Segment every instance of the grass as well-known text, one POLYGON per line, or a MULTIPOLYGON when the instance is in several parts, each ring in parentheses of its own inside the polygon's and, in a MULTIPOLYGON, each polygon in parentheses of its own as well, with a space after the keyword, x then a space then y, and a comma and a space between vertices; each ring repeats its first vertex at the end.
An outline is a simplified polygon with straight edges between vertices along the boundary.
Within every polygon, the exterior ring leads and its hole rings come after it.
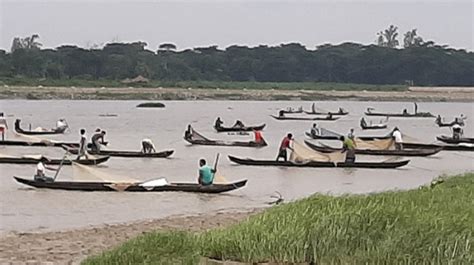
POLYGON ((315 262, 319 264, 472 264, 474 260, 472 243, 474 239, 474 172, 468 174, 447 178, 444 182, 433 187, 426 187, 415 190, 391 192, 367 195, 350 195, 338 197, 322 195, 315 195, 305 199, 272 208, 235 226, 199 233, 173 232, 155 232, 140 236, 115 249, 85 260, 83 264, 197 264, 201 256, 248 262, 315 262))
POLYGON ((127 87, 131 86, 142 87, 156 87, 191 88, 224 89, 236 89, 263 90, 268 89, 283 90, 319 90, 326 91, 330 90, 343 91, 359 91, 363 90, 372 91, 406 91, 408 86, 402 85, 378 85, 362 84, 340 83, 306 82, 254 82, 250 81, 246 82, 216 81, 175 81, 151 80, 149 83, 132 85, 128 84, 123 84, 118 80, 111 80, 101 79, 97 80, 77 79, 39 79, 19 77, 14 78, 0 77, 0 85, 21 86, 54 86, 68 87, 72 86, 79 87, 127 87))

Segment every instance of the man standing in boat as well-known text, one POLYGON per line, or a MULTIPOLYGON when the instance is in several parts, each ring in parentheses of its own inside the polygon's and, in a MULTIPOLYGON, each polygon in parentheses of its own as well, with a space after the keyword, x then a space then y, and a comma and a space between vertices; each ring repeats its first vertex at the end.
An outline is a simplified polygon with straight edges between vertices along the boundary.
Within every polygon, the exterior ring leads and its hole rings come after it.
POLYGON ((392 133, 392 136, 395 142, 395 146, 396 150, 402 150, 403 148, 403 142, 402 135, 398 127, 395 127, 392 133))
POLYGON ((340 139, 343 143, 342 153, 346 152, 346 156, 345 161, 347 163, 354 163, 356 158, 355 157, 355 144, 353 140, 353 138, 341 136, 340 139))
POLYGON ((153 143, 150 139, 143 139, 142 142, 142 152, 145 153, 156 153, 156 151, 155 147, 153 143))
POLYGON ((216 171, 216 169, 214 169, 207 165, 205 159, 200 159, 199 164, 199 172, 198 183, 203 186, 212 185, 216 171))
POLYGON ((46 175, 46 169, 49 170, 53 171, 57 171, 60 169, 55 168, 45 165, 45 163, 49 162, 49 159, 45 158, 46 157, 41 157, 40 161, 37 165, 36 170, 36 174, 35 172, 34 179, 35 181, 50 182, 54 182, 54 178, 50 177, 46 175))
POLYGON ((77 159, 79 160, 80 158, 84 156, 87 160, 87 149, 86 151, 87 143, 86 131, 85 129, 81 129, 80 132, 81 137, 80 139, 79 146, 78 155, 77 159))
POLYGON ((4 114, 2 111, 0 114, 0 131, 2 135, 2 141, 6 140, 5 139, 4 134, 5 136, 5 133, 8 128, 8 127, 5 117, 4 119, 4 114))
POLYGON ((278 157, 277 155, 276 161, 278 161, 280 157, 281 159, 282 157, 285 162, 287 161, 287 149, 293 150, 290 145, 293 138, 293 135, 290 133, 288 133, 286 137, 284 137, 280 145, 279 150, 278 157))

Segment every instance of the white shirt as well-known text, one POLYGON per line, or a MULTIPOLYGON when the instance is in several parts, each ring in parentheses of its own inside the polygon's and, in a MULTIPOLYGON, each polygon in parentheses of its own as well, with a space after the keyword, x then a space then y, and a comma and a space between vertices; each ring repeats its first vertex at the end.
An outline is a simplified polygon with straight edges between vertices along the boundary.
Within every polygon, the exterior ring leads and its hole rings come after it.
POLYGON ((154 146, 153 142, 149 139, 144 139, 143 138, 142 143, 147 143, 150 144, 154 149, 154 146))
POLYGON ((66 123, 60 120, 58 120, 57 123, 56 127, 59 128, 65 127, 68 125, 66 123))
POLYGON ((461 129, 461 126, 458 124, 456 124, 451 127, 454 129, 461 129))
POLYGON ((402 135, 400 131, 396 130, 397 131, 394 131, 392 135, 395 139, 396 144, 397 143, 401 143, 403 142, 402 137, 402 135))
POLYGON ((44 164, 41 162, 40 161, 37 165, 37 172, 41 172, 41 173, 45 174, 46 169, 45 168, 44 164))

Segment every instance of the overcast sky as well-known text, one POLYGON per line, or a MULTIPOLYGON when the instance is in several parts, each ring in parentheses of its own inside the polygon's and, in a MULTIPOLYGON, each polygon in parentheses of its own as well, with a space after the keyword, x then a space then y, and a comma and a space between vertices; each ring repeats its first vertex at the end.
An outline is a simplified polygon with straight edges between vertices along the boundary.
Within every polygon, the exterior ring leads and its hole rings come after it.
POLYGON ((167 42, 175 43, 179 49, 216 45, 223 48, 236 44, 254 46, 261 44, 272 45, 291 42, 299 42, 311 49, 318 45, 329 43, 336 44, 348 41, 367 44, 375 43, 377 32, 393 24, 399 26, 400 44, 404 32, 416 27, 419 34, 426 40, 432 40, 440 44, 447 44, 452 47, 474 50, 473 39, 473 4, 471 0, 419 1, 400 0, 396 1, 373 0, 359 1, 228 1, 158 1, 105 0, 99 1, 57 0, 53 1, 31 0, 0 0, 0 49, 10 50, 12 39, 16 36, 24 37, 36 33, 40 35, 40 42, 46 47, 55 47, 65 44, 72 44, 84 47, 115 41, 129 42, 138 40, 147 42, 149 50, 155 50, 160 43, 167 42))

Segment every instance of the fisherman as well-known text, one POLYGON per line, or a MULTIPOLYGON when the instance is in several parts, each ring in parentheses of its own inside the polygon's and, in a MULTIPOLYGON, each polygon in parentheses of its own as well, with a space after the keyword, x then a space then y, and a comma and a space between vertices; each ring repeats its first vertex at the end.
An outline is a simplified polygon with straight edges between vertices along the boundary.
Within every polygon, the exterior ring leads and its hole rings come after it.
POLYGON ((234 123, 233 128, 241 128, 245 127, 245 126, 242 121, 238 120, 236 120, 235 125, 234 123))
POLYGON ((37 165, 36 170, 36 174, 35 172, 34 179, 35 181, 48 182, 54 182, 54 178, 50 177, 46 175, 46 169, 53 171, 58 171, 59 169, 47 166, 47 165, 44 164, 50 161, 50 160, 45 157, 41 157, 40 161, 37 165))
POLYGON ((331 120, 333 117, 334 116, 330 113, 328 113, 327 118, 329 120, 331 120))
POLYGON ((285 110, 284 112, 284 110, 280 110, 279 113, 279 117, 284 117, 285 110))
POLYGON ((311 107, 312 113, 315 113, 316 111, 315 103, 312 103, 311 107))
POLYGON ((287 149, 293 150, 290 145, 291 141, 292 141, 293 135, 290 133, 288 133, 287 136, 282 139, 279 149, 279 152, 277 157, 276 160, 277 161, 280 159, 278 158, 283 158, 286 163, 287 159, 287 149))
POLYGON ((317 124, 318 123, 313 123, 313 125, 311 129, 311 135, 314 136, 318 136, 320 134, 320 130, 317 124))
POLYGON ((80 129, 80 140, 79 144, 78 155, 77 160, 78 160, 83 156, 87 158, 87 150, 86 152, 87 143, 86 130, 84 129, 80 129))
POLYGON ((96 132, 91 138, 92 146, 91 148, 93 152, 100 152, 101 146, 101 145, 105 144, 105 142, 104 137, 106 133, 105 131, 100 131, 102 132, 96 132))
POLYGON ((214 178, 216 171, 216 169, 212 169, 210 166, 206 165, 206 160, 204 159, 200 159, 199 164, 199 173, 198 182, 199 184, 205 186, 214 184, 213 183, 214 178))
POLYGON ((403 148, 403 142, 402 135, 398 127, 395 127, 393 131, 392 132, 392 138, 393 138, 395 142, 395 146, 396 150, 402 150, 403 148))
POLYGON ((142 153, 155 153, 156 151, 155 147, 152 141, 151 140, 146 138, 142 140, 142 153))
POLYGON ((215 122, 215 128, 221 128, 223 124, 223 122, 220 117, 218 117, 215 122))
POLYGON ((344 109, 340 107, 339 108, 338 114, 339 112, 339 114, 343 114, 344 113, 344 109))
POLYGON ((452 127, 453 137, 453 139, 457 139, 456 140, 461 138, 463 134, 463 131, 460 125, 456 123, 456 125, 455 123, 452 127))
POLYGON ((187 139, 192 139, 193 131, 192 133, 192 128, 190 124, 188 124, 187 129, 185 132, 184 138, 187 139))
POLYGON ((435 123, 439 125, 440 123, 441 125, 442 119, 441 115, 439 115, 438 113, 437 119, 436 117, 435 123))
POLYGON ((360 126, 363 128, 367 126, 367 124, 364 117, 362 117, 360 121, 360 126))
POLYGON ((6 140, 5 139, 5 133, 8 128, 8 125, 5 118, 4 117, 4 113, 2 112, 0 112, 0 131, 2 135, 2 141, 6 140))
POLYGON ((68 127, 68 125, 65 119, 63 118, 59 119, 56 123, 56 130, 59 131, 63 131, 67 129, 68 127))
POLYGON ((350 138, 353 142, 355 138, 355 135, 354 128, 351 128, 349 133, 348 134, 348 138, 350 138))
POLYGON ((255 140, 254 139, 255 143, 259 144, 264 142, 262 134, 260 130, 253 129, 255 130, 252 132, 254 132, 255 140))
POLYGON ((340 139, 343 143, 342 153, 346 152, 346 156, 345 161, 347 163, 354 163, 355 161, 355 146, 354 142, 352 138, 348 137, 341 136, 340 139))
POLYGON ((419 113, 417 112, 418 110, 418 106, 416 102, 414 102, 414 106, 415 114, 419 113))
POLYGON ((406 108, 403 110, 403 115, 408 115, 408 112, 406 108))

